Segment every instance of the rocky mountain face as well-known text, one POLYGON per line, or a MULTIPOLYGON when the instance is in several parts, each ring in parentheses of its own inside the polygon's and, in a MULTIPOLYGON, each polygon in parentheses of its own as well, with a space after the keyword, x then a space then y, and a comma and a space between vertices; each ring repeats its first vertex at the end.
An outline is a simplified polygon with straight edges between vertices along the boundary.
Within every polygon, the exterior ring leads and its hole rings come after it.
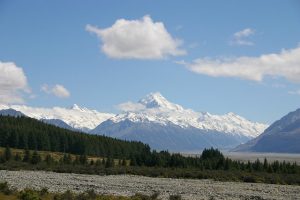
POLYGON ((233 149, 233 151, 254 152, 263 152, 286 153, 300 153, 300 109, 297 110, 288 114, 279 120, 275 122, 260 135, 252 140, 233 149))

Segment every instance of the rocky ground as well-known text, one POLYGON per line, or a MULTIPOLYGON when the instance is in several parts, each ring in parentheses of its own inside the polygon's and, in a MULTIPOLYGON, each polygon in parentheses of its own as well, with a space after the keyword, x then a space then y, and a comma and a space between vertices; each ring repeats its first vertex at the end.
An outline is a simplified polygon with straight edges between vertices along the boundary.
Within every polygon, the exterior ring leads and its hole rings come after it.
POLYGON ((77 192, 93 189, 98 193, 113 194, 126 196, 140 193, 151 194, 159 191, 161 199, 166 199, 171 194, 180 194, 185 199, 197 200, 204 199, 286 199, 300 199, 300 186, 278 185, 251 183, 223 182, 219 182, 211 180, 172 179, 164 178, 152 178, 139 176, 125 175, 112 175, 108 176, 86 175, 60 173, 37 171, 6 171, 2 170, 0 173, 0 182, 6 181, 15 188, 22 189, 27 187, 39 189, 44 187, 49 188, 50 191, 61 192, 66 190, 70 190, 77 192))

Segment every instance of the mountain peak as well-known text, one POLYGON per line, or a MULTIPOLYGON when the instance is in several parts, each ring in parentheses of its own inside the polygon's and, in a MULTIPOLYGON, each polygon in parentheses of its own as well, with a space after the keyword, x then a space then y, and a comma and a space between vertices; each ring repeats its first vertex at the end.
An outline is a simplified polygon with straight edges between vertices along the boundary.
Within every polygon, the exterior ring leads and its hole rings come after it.
POLYGON ((147 108, 163 108, 175 110, 182 110, 184 109, 180 106, 176 104, 169 102, 161 93, 157 92, 153 92, 145 96, 146 97, 142 99, 138 102, 143 105, 147 108))
POLYGON ((76 104, 74 104, 71 106, 71 110, 73 110, 84 111, 86 109, 84 108, 83 108, 76 104))

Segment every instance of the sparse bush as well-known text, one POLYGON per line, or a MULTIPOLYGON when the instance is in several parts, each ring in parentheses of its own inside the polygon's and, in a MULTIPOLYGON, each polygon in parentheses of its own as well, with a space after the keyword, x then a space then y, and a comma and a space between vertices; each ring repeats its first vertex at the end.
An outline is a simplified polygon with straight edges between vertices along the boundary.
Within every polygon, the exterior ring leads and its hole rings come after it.
POLYGON ((91 200, 92 200, 96 199, 97 195, 95 191, 92 189, 87 191, 86 190, 87 197, 91 200))
POLYGON ((97 199, 97 195, 93 189, 92 189, 90 190, 89 190, 80 194, 74 197, 76 198, 73 199, 80 200, 95 200, 97 199))
POLYGON ((158 192, 156 192, 154 193, 149 197, 153 200, 157 200, 159 195, 161 194, 158 192))
POLYGON ((40 196, 44 196, 48 194, 49 192, 47 188, 42 188, 39 192, 40 196))
POLYGON ((73 193, 69 190, 65 191, 62 195, 61 193, 59 200, 74 200, 75 198, 73 197, 75 197, 73 193))
POLYGON ((37 151, 34 151, 31 158, 31 164, 35 164, 34 165, 39 163, 40 161, 41 163, 41 158, 37 151))
POLYGON ((182 199, 181 195, 175 194, 177 195, 170 195, 169 200, 182 200, 182 199))
POLYGON ((133 196, 132 195, 132 199, 137 200, 154 200, 158 198, 154 196, 152 196, 154 197, 146 195, 145 194, 137 193, 133 196))
POLYGON ((4 160, 7 161, 11 160, 12 156, 12 154, 11 150, 8 146, 5 148, 4 155, 4 160))
POLYGON ((38 192, 31 189, 25 189, 19 193, 19 199, 22 200, 41 200, 41 198, 39 196, 38 192))
POLYGON ((255 178, 251 176, 247 176, 243 178, 243 181, 249 183, 256 183, 257 182, 255 178))
POLYGON ((10 188, 7 182, 4 182, 0 183, 0 192, 4 193, 5 195, 9 195, 13 193, 13 189, 10 188))

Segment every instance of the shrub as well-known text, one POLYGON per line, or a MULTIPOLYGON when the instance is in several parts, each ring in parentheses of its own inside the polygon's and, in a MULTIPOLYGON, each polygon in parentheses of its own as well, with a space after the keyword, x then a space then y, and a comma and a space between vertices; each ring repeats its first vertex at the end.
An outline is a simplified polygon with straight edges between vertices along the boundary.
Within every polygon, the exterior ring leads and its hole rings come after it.
POLYGON ((59 195, 60 196, 56 199, 59 200, 74 200, 75 199, 75 195, 69 190, 65 191, 63 194, 59 195))
POLYGON ((4 193, 5 195, 9 195, 13 193, 13 192, 12 188, 11 190, 7 182, 2 182, 4 183, 0 183, 0 192, 4 193))
POLYGON ((96 199, 97 195, 93 189, 87 191, 86 192, 88 199, 92 200, 96 199))
POLYGON ((10 148, 7 146, 5 149, 4 153, 4 157, 5 161, 7 161, 11 160, 12 156, 12 154, 10 148))
POLYGON ((47 188, 42 188, 39 192, 40 195, 43 196, 47 195, 49 193, 47 188))
POLYGON ((170 195, 169 200, 181 200, 182 199, 181 195, 177 195, 179 194, 175 195, 170 195))
POLYGON ((153 197, 151 196, 149 196, 144 194, 139 193, 135 194, 132 198, 132 199, 137 200, 154 200, 158 198, 154 195, 153 197))
POLYGON ((256 183, 257 182, 255 178, 251 176, 247 176, 243 178, 243 181, 249 183, 256 183))
POLYGON ((154 193, 149 197, 153 200, 157 200, 159 195, 160 195, 159 192, 156 192, 154 193))
POLYGON ((35 191, 31 189, 24 189, 24 190, 20 192, 19 197, 20 200, 41 200, 41 198, 39 196, 38 192, 35 191))

